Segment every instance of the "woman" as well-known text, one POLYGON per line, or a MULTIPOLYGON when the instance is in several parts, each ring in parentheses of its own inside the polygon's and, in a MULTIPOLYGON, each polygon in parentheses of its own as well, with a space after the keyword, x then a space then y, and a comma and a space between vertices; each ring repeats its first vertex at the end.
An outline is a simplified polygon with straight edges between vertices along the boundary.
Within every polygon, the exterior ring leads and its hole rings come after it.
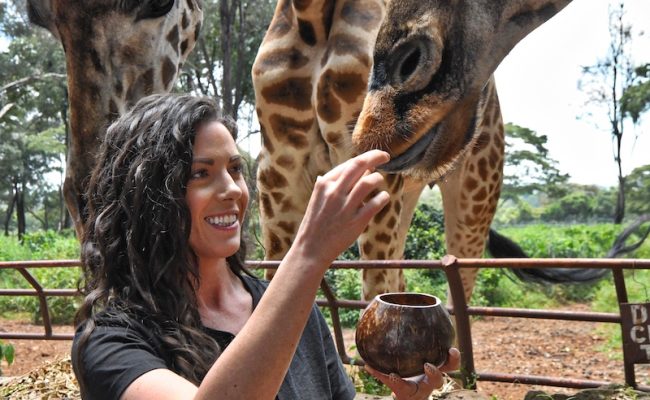
MULTIPOLYGON (((77 317, 77 330, 72 349, 73 365, 85 399, 253 399, 274 398, 287 399, 354 398, 354 390, 342 367, 322 315, 313 304, 320 281, 331 262, 354 241, 370 220, 388 201, 387 193, 375 190, 383 179, 373 168, 389 160, 386 153, 373 150, 345 163, 319 178, 294 243, 270 284, 255 279, 243 268, 244 249, 241 243, 241 230, 249 195, 242 173, 243 162, 231 135, 234 125, 220 116, 213 100, 189 96, 155 95, 142 100, 109 128, 89 184, 87 218, 82 245, 86 297, 77 317)), ((440 370, 428 365, 424 376, 413 382, 371 371, 390 386, 398 398, 422 399, 443 382, 440 370)), ((458 367, 458 352, 453 348, 446 369, 458 367)))

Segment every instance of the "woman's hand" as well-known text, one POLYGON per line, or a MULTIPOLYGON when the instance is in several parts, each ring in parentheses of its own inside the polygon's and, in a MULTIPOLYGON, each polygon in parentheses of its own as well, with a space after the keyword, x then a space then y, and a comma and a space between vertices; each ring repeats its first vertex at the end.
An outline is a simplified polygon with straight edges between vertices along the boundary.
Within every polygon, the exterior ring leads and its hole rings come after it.
POLYGON ((382 175, 374 171, 375 167, 389 161, 389 156, 385 151, 371 150, 340 164, 316 180, 313 191, 302 222, 293 245, 298 246, 313 259, 317 260, 320 264, 329 266, 333 260, 353 243, 369 223, 370 219, 389 202, 389 193, 377 190, 384 181, 382 175))
POLYGON ((460 354, 459 350, 455 348, 451 348, 446 362, 439 369, 428 363, 424 366, 425 374, 413 379, 404 379, 395 374, 384 374, 367 365, 364 367, 369 373, 391 389, 397 400, 424 400, 429 398, 433 390, 440 388, 444 382, 442 372, 447 372, 457 370, 460 365, 460 354))

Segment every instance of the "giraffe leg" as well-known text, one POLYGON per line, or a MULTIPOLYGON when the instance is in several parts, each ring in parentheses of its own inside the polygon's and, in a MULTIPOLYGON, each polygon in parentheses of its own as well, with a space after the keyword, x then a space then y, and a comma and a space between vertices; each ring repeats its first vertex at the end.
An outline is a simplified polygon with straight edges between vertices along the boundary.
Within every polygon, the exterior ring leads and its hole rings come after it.
MULTIPOLYGON (((401 259, 403 255, 406 237, 419 196, 424 187, 424 183, 406 184, 404 177, 397 175, 387 175, 386 179, 387 185, 386 190, 391 194, 391 200, 384 210, 377 214, 359 240, 359 246, 362 259, 370 260, 401 259)), ((378 294, 405 290, 405 281, 403 271, 399 269, 385 269, 383 270, 363 270, 362 277, 362 297, 367 300, 372 299, 378 294)))

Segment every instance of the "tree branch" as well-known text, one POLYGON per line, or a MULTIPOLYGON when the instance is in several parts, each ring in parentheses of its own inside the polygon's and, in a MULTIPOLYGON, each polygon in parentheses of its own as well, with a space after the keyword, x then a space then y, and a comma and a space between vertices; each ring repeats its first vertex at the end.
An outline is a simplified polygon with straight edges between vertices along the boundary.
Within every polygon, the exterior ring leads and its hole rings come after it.
POLYGON ((44 73, 46 74, 39 75, 29 76, 9 83, 1 87, 0 88, 0 94, 8 90, 30 83, 34 81, 44 81, 48 80, 52 78, 59 79, 65 79, 67 75, 56 73, 44 73))

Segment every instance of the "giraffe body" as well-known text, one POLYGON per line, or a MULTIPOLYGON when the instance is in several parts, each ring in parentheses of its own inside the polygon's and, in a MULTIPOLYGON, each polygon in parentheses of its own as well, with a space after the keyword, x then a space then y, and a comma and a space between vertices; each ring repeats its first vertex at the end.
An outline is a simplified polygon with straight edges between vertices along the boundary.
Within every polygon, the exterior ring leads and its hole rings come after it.
POLYGON ((73 218, 78 236, 82 233, 83 192, 94 163, 95 154, 110 122, 146 95, 171 91, 181 66, 191 51, 199 34, 202 18, 202 10, 197 0, 161 1, 152 0, 140 1, 89 0, 80 2, 71 0, 28 0, 28 13, 33 22, 49 30, 62 44, 65 52, 70 106, 70 120, 71 132, 64 190, 66 204, 73 218))
MULTIPOLYGON (((427 183, 434 181, 439 185, 443 198, 447 252, 458 257, 481 257, 501 188, 504 153, 504 131, 493 74, 496 67, 518 41, 565 6, 570 0, 433 1, 408 0, 316 1, 280 0, 253 67, 253 80, 263 140, 258 176, 258 185, 264 242, 269 260, 282 258, 292 242, 317 175, 359 152, 377 148, 388 151, 393 158, 385 167, 386 189, 392 197, 389 205, 376 216, 359 240, 360 253, 363 259, 400 259, 403 255, 405 239, 418 198, 427 183)), ((374 270, 363 272, 363 297, 369 299, 380 293, 405 290, 402 270, 374 270)), ((462 270, 466 297, 470 298, 477 270, 462 270)))

